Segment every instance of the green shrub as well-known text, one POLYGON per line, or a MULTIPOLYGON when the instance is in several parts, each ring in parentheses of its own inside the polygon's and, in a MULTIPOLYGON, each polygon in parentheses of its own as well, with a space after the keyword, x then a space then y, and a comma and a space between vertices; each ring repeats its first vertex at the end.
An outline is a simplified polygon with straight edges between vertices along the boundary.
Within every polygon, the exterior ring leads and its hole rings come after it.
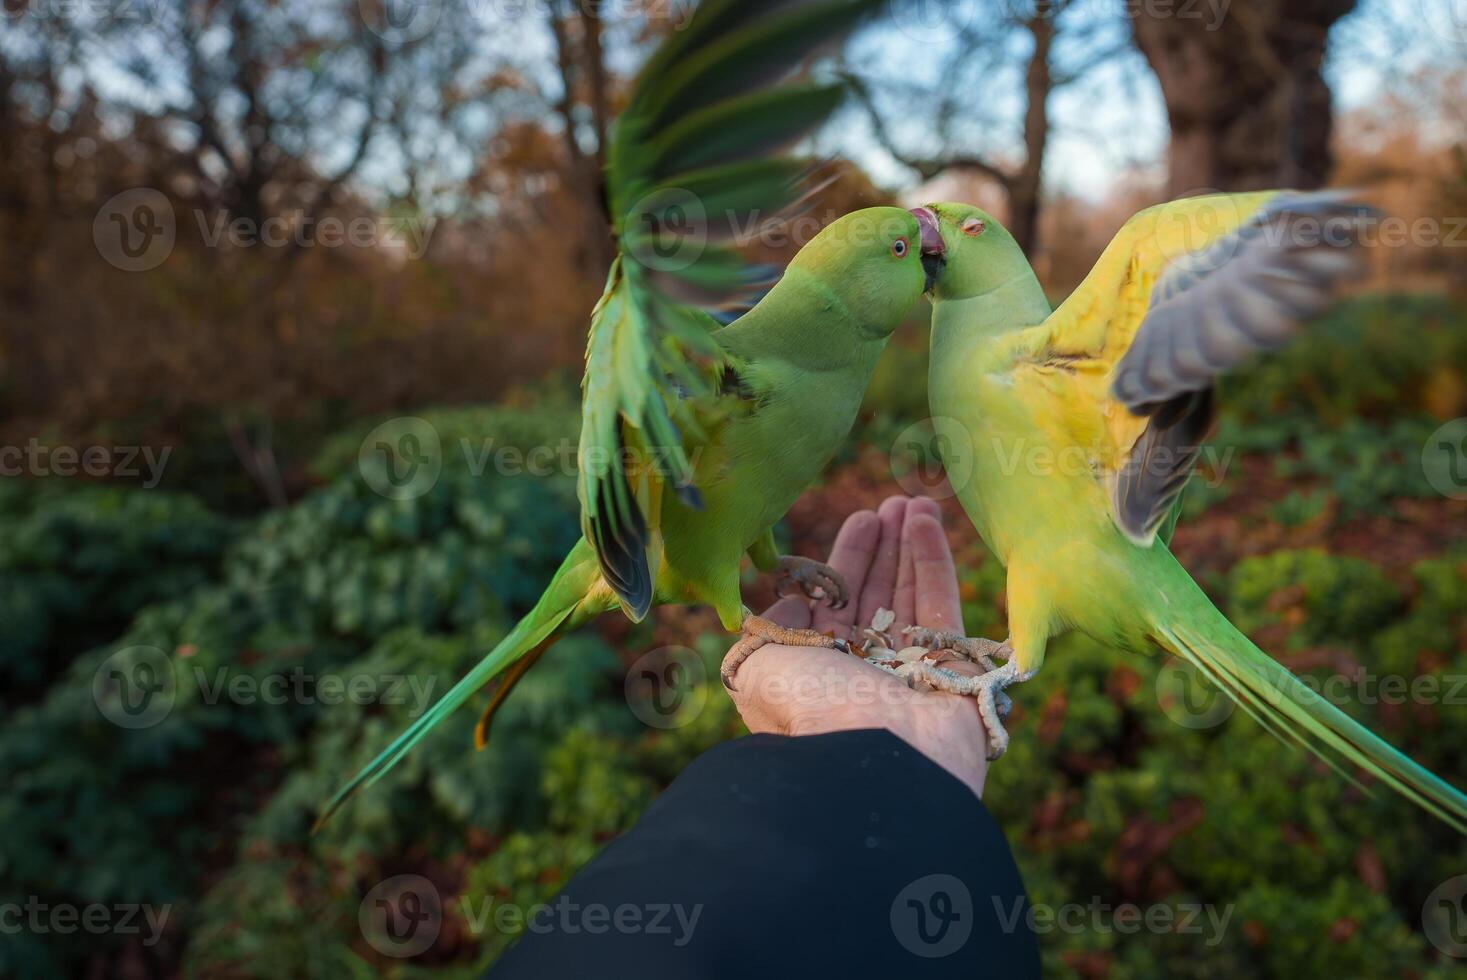
MULTIPOLYGON (((523 913, 549 898, 612 837, 632 826, 654 794, 694 757, 737 731, 736 715, 714 679, 720 644, 704 644, 704 707, 681 728, 652 732, 639 724, 621 699, 621 668, 598 641, 583 635, 564 640, 526 677, 497 720, 487 750, 479 754, 465 750, 469 716, 457 732, 439 732, 311 839, 304 835, 315 805, 409 717, 364 718, 358 708, 331 709, 314 730, 287 782, 243 832, 238 865, 204 897, 186 965, 189 974, 271 978, 318 975, 323 966, 374 976, 416 976, 422 965, 394 960, 364 945, 357 917, 357 906, 378 881, 402 872, 431 876, 445 904, 443 936, 423 958, 437 975, 473 976, 514 941, 524 927, 523 913), (496 917, 502 904, 518 910, 510 918, 496 917), (299 874, 302 861, 313 866, 311 874, 299 874)), ((423 643, 467 653, 472 645, 405 635, 381 644, 408 665, 424 660, 423 643)))
MULTIPOLYGON (((623 701, 623 662, 590 630, 561 641, 525 679, 499 717, 484 753, 467 748, 475 712, 464 709, 313 837, 308 829, 322 801, 411 721, 420 705, 475 663, 537 596, 577 533, 570 475, 508 477, 494 461, 495 449, 561 445, 577 433, 573 398, 558 397, 534 409, 421 411, 439 442, 443 473, 423 496, 389 501, 366 486, 359 453, 372 420, 330 442, 315 465, 326 485, 293 507, 246 526, 216 571, 127 601, 146 606, 75 659, 43 699, 6 715, 0 737, 0 903, 33 894, 69 901, 143 901, 174 906, 162 947, 140 951, 124 937, 18 935, 0 946, 0 975, 73 975, 124 945, 153 972, 202 977, 473 977, 515 940, 520 929, 494 923, 495 907, 528 908, 552 895, 698 754, 741 728, 713 676, 727 639, 716 632, 696 643, 707 677, 704 706, 680 729, 647 729, 623 701), (376 951, 358 928, 360 904, 376 883, 401 873, 429 877, 446 902, 442 935, 430 950, 406 962, 376 951), (117 651, 137 661, 150 647, 164 657, 177 682, 169 716, 150 728, 122 730, 99 714, 92 682, 117 651), (417 680, 400 703, 241 703, 211 694, 225 681, 299 677, 313 694, 327 677, 417 680)), ((1318 970, 1342 976, 1446 976, 1446 965, 1418 931, 1422 900, 1451 871, 1467 867, 1467 842, 1391 794, 1359 788, 1270 735, 1237 709, 1212 728, 1184 728, 1160 708, 1162 657, 1122 654, 1074 634, 1053 642, 1038 678, 1016 689, 1010 753, 991 769, 985 801, 1007 832, 1035 903, 1105 907, 1099 926, 1045 931, 1040 946, 1050 976, 1293 976, 1318 970), (1121 902, 1147 909, 1212 909, 1200 932, 1105 929, 1121 902)), ((1453 312, 1432 300, 1351 304, 1293 351, 1230 384, 1221 444, 1271 456, 1291 495, 1271 508, 1271 520, 1304 524, 1327 506, 1387 512, 1400 497, 1424 494, 1413 460, 1429 408, 1416 392, 1431 372, 1463 363, 1453 312), (1402 421, 1381 418, 1394 398, 1421 411, 1402 421)), ((1318 551, 1284 551, 1244 560, 1218 579, 1219 605, 1273 654, 1337 654, 1311 677, 1354 661, 1374 674, 1438 680, 1439 695, 1397 704, 1351 691, 1342 707, 1450 781, 1463 785, 1467 710, 1444 700, 1453 677, 1467 676, 1467 562, 1452 553, 1394 569, 1318 551)), ((995 561, 959 555, 967 629, 1001 638, 1004 573, 995 561)), ((863 441, 883 454, 921 406, 911 382, 872 390, 863 441)), ((22 523, 60 504, 0 481, 0 518, 22 523)), ((917 348, 889 357, 892 382, 909 379, 917 348)), ((1189 490, 1189 511, 1241 484, 1236 467, 1221 491, 1189 490)), ((644 625, 619 644, 629 651, 652 635, 644 625)), ((6 601, 24 613, 34 602, 17 588, 6 601)))
POLYGON ((116 636, 135 611, 153 602, 183 595, 213 577, 235 526, 187 496, 156 491, 99 486, 63 487, 54 479, 35 481, 9 481, 0 509, 5 518, 5 533, 0 536, 0 621, 6 624, 4 645, 0 650, 0 704, 14 704, 85 648, 116 636))
POLYGON ((1290 625, 1289 644, 1295 649, 1324 643, 1363 644, 1400 604, 1398 591, 1377 567, 1362 559, 1331 555, 1319 550, 1281 551, 1240 561, 1228 573, 1228 617, 1243 632, 1253 634, 1269 625, 1290 625))
POLYGON ((1264 422, 1286 416, 1313 416, 1332 428, 1359 417, 1390 419, 1414 413, 1436 414, 1430 400, 1433 379, 1443 368, 1467 379, 1467 309, 1443 297, 1430 295, 1385 294, 1360 297, 1342 303, 1310 325, 1296 341, 1280 350, 1258 358, 1245 370, 1229 376, 1223 381, 1223 404, 1227 413, 1246 422, 1264 422))
MULTIPOLYGON (((254 811, 259 796, 271 797, 260 818, 299 847, 310 816, 338 783, 396 733, 405 720, 377 707, 346 704, 323 712, 318 681, 329 676, 370 678, 402 674, 436 682, 438 694, 529 607, 577 536, 573 484, 567 476, 509 478, 448 463, 431 491, 413 500, 389 501, 370 490, 359 474, 345 476, 286 511, 266 516, 244 535, 223 563, 219 584, 196 586, 185 597, 147 606, 118 641, 79 657, 42 700, 9 715, 0 731, 0 780, 8 787, 0 811, 0 901, 29 894, 79 902, 147 902, 180 904, 176 929, 191 917, 190 901, 210 861, 229 856, 240 828, 237 821, 199 818, 220 806, 225 815, 254 811), (170 711, 149 728, 119 729, 93 699, 93 679, 105 670, 159 657, 175 679, 170 711), (302 694, 243 702, 226 694, 234 681, 251 690, 303 680, 302 694), (313 770, 303 748, 319 728, 323 769, 313 770)), ((473 767, 463 748, 472 717, 455 732, 445 725, 439 759, 453 759, 428 780, 432 744, 395 777, 414 794, 376 793, 323 837, 344 854, 403 845, 409 834, 415 842, 435 826, 418 802, 403 798, 428 789, 430 798, 448 802, 436 825, 458 827, 470 812, 493 819, 491 801, 503 801, 505 815, 532 795, 537 778, 534 755, 511 757, 500 768, 473 767), (513 792, 514 779, 529 779, 530 796, 513 792)), ((60 973, 119 937, 30 937, 26 963, 47 963, 60 973)), ((587 690, 605 675, 581 666, 555 693, 561 724, 584 714, 587 690)))
MULTIPOLYGON (((550 447, 558 452, 567 445, 573 450, 579 434, 579 392, 549 380, 535 395, 513 396, 516 400, 534 398, 533 403, 516 407, 463 407, 423 409, 408 416, 428 423, 436 436, 445 468, 492 473, 495 450, 517 450, 523 453, 535 447, 550 447)), ((311 465, 312 472, 324 480, 357 475, 363 442, 369 434, 388 419, 380 418, 362 422, 328 440, 311 465)))
MULTIPOLYGON (((1442 958, 1419 934, 1420 902, 1467 859, 1467 845, 1456 833, 1380 787, 1363 790, 1262 729, 1241 710, 1231 710, 1213 728, 1184 728, 1159 709, 1157 684, 1163 658, 1121 654, 1074 635, 1052 642, 1039 677, 1016 690, 1011 750, 990 772, 984 800, 1014 844, 1031 900, 1052 910, 1073 906, 1086 926, 1075 931, 1051 926, 1039 939, 1047 973, 1057 976, 1297 976, 1321 962, 1339 976, 1436 975, 1442 958), (1202 908, 1204 932, 1116 932, 1113 909, 1126 901, 1147 909, 1202 908), (1366 875, 1380 874, 1384 892, 1366 875), (1092 904, 1102 907, 1094 929, 1092 904)), ((1411 569, 1415 587, 1402 593, 1370 562, 1315 552, 1282 552, 1240 562, 1225 580, 1224 607, 1240 626, 1266 632, 1275 653, 1319 644, 1348 649, 1370 674, 1436 679, 1441 697, 1392 703, 1368 683, 1334 690, 1341 706, 1423 764, 1460 786, 1465 778, 1459 747, 1467 736, 1467 710, 1441 698, 1467 671, 1467 562, 1451 556, 1419 562, 1411 569)))

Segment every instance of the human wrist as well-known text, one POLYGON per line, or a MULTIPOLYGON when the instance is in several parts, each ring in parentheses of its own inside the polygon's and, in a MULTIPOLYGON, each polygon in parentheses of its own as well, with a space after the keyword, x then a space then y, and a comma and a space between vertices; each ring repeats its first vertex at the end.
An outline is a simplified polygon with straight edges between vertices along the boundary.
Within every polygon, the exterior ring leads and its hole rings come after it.
POLYGON ((889 729, 895 734, 964 784, 979 798, 983 797, 988 767, 986 732, 970 702, 952 695, 932 693, 929 697, 941 699, 943 703, 931 705, 931 710, 911 713, 889 729))

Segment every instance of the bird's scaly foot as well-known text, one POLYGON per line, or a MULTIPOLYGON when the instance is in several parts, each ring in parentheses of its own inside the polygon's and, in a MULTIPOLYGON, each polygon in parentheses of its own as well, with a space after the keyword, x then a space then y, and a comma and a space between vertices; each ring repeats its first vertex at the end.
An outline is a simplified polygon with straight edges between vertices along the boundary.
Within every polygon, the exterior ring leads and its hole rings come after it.
POLYGON ((977 676, 963 675, 929 662, 925 658, 907 661, 896 668, 896 674, 914 686, 920 683, 939 691, 976 698, 980 718, 988 734, 989 745, 988 758, 994 761, 1005 753, 1010 738, 1003 723, 1013 704, 1004 689, 1014 683, 1028 679, 1029 674, 1020 674, 1007 641, 1001 643, 983 638, 971 638, 949 632, 913 627, 903 631, 915 646, 952 654, 984 667, 985 673, 977 676), (1003 657, 1007 662, 999 666, 994 657, 1003 657))
POLYGON ((776 594, 782 598, 787 594, 786 590, 791 583, 799 588, 808 598, 825 600, 832 609, 839 609, 848 604, 850 594, 849 589, 841 575, 828 565, 803 557, 786 555, 780 556, 776 584, 776 594))
POLYGON ((792 646, 835 649, 843 653, 850 653, 850 645, 845 641, 810 629, 799 629, 782 626, 762 617, 749 615, 745 617, 742 627, 742 636, 729 651, 722 664, 720 673, 723 684, 730 691, 736 690, 733 680, 740 666, 756 650, 769 643, 792 646))
POLYGON ((974 676, 966 676, 918 661, 903 665, 895 672, 909 682, 922 681, 939 691, 976 698, 980 718, 988 734, 989 748, 987 756, 990 761, 1000 758, 1008 747, 1009 737, 1003 722, 1011 707, 1011 701, 1005 693, 1004 688, 1023 679, 1019 673, 1016 664, 1011 661, 986 674, 974 676))
MULTIPOLYGON (((974 682, 979 678, 944 668, 940 662, 919 660, 896 665, 894 672, 912 687, 919 690, 934 690, 965 696, 976 696, 978 689, 974 682)), ((992 696, 997 717, 1000 721, 1006 720, 1012 708, 1012 700, 1000 687, 992 696)))
POLYGON ((998 666, 994 656, 1007 660, 1012 652, 1007 641, 1001 642, 979 637, 971 638, 955 633, 914 626, 906 628, 903 632, 911 644, 935 651, 948 650, 967 660, 983 667, 985 671, 994 671, 998 666))

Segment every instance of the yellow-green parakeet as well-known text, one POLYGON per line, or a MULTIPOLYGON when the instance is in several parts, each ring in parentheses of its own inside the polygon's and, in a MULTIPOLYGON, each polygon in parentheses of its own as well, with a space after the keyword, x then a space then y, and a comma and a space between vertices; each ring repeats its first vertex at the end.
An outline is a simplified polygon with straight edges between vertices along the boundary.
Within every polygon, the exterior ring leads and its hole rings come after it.
MULTIPOLYGON (((976 695, 999 752, 1008 740, 998 719, 1002 688, 1040 670, 1049 638, 1075 629, 1115 648, 1169 652, 1185 660, 1280 738, 1306 747, 1333 764, 1352 764, 1461 830, 1467 823, 1467 798, 1340 711, 1259 650, 1220 613, 1165 547, 1184 486, 1214 421, 1214 381, 1255 352, 1285 344, 1304 319, 1324 308, 1338 283, 1359 267, 1359 237, 1368 213, 1341 192, 1264 192, 1183 199, 1140 212, 1126 224, 1073 295, 1054 311, 1015 241, 991 215, 966 204, 936 204, 914 210, 923 226, 945 242, 945 254, 928 259, 935 274, 929 401, 935 424, 947 427, 945 462, 961 504, 994 554, 1006 566, 1010 656, 1001 668, 957 687, 976 695)), ((975 655, 995 652, 968 640, 975 655)))

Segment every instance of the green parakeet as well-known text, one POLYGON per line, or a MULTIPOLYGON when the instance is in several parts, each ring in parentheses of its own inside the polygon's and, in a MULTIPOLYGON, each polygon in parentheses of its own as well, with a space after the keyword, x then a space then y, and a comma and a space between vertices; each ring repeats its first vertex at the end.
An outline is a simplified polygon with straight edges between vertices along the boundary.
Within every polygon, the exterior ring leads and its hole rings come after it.
MULTIPOLYGON (((777 555, 771 529, 833 455, 853 424, 865 387, 889 336, 929 285, 919 255, 920 228, 914 215, 900 208, 871 208, 839 218, 803 247, 765 297, 726 327, 709 314, 756 283, 728 239, 796 202, 809 165, 774 153, 806 134, 835 108, 842 94, 835 86, 792 82, 769 87, 823 42, 853 25, 872 0, 709 0, 655 52, 639 76, 609 145, 606 179, 620 249, 591 320, 584 377, 578 478, 582 534, 533 610, 476 666, 332 798, 323 820, 355 791, 379 778, 426 734, 488 682, 507 671, 475 737, 481 745, 488 719, 512 685, 559 635, 612 608, 640 621, 654 604, 710 604, 728 630, 755 630, 740 601, 740 564, 746 552, 761 570, 786 572, 809 592, 840 602, 844 586, 824 565, 777 555)), ((810 631, 783 631, 760 620, 765 638, 827 646, 835 641, 810 631)))
POLYGON ((1282 739, 1306 747, 1334 765, 1352 764, 1460 830, 1467 826, 1467 796, 1420 766, 1329 703, 1251 643, 1215 607, 1166 548, 1181 493, 1214 422, 1214 380, 1255 352, 1284 344, 1304 319, 1325 307, 1336 284, 1356 270, 1365 211, 1341 193, 1265 192, 1186 199, 1141 211, 1126 224, 1076 291, 1054 311, 1015 241, 993 217, 972 206, 948 203, 914 210, 923 226, 946 242, 945 255, 930 259, 935 276, 929 401, 935 424, 943 429, 946 468, 962 506, 1006 571, 1011 655, 1003 666, 961 688, 976 695, 999 752, 1006 743, 994 699, 1004 686, 1030 677, 1041 667, 1049 638, 1074 629, 1122 650, 1169 652, 1186 661, 1282 739))

